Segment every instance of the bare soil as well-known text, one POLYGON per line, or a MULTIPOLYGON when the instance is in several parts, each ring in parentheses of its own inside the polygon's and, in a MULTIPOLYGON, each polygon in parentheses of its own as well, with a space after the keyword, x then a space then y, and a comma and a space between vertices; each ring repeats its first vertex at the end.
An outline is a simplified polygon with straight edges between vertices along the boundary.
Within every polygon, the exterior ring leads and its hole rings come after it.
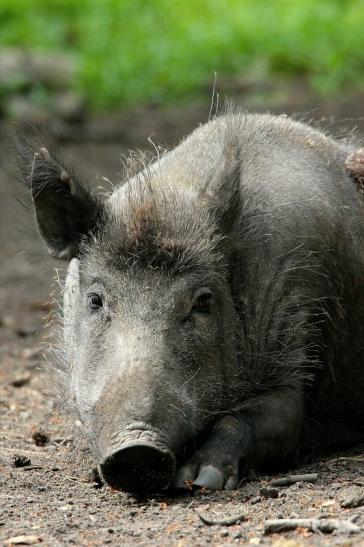
MULTIPOLYGON (((364 494, 364 447, 356 447, 349 453, 335 454, 287 472, 301 473, 318 472, 318 479, 315 483, 302 482, 268 491, 264 489, 275 476, 252 475, 242 483, 239 490, 229 493, 200 491, 182 496, 164 494, 137 498, 100 484, 92 471, 94 465, 85 445, 54 407, 53 399, 48 395, 50 378, 42 366, 43 361, 44 319, 54 307, 49 296, 53 283, 55 262, 47 256, 37 234, 31 210, 24 209, 16 200, 25 190, 15 182, 13 158, 0 140, 1 293, 0 322, 0 543, 6 545, 16 542, 16 536, 25 536, 21 541, 26 544, 61 545, 160 545, 187 546, 191 545, 262 544, 291 547, 303 545, 364 545, 364 506, 344 508, 341 503, 364 494), (361 532, 351 536, 341 533, 325 534, 301 528, 294 531, 269 535, 264 534, 264 521, 273 518, 310 518, 347 520, 355 516, 361 532), (199 518, 198 513, 217 519, 243 514, 242 521, 232 525, 206 525, 199 518)), ((94 185, 102 182, 101 175, 117 182, 116 172, 120 170, 120 154, 125 151, 125 142, 143 145, 152 133, 154 142, 173 143, 207 115, 198 109, 186 113, 137 112, 133 123, 131 114, 101 121, 103 129, 114 122, 110 135, 119 135, 118 141, 93 143, 89 142, 65 142, 66 152, 94 185)), ((358 97, 355 103, 326 104, 314 113, 317 119, 333 114, 337 118, 348 118, 349 109, 363 127, 364 99, 358 97)), ((308 111, 312 108, 307 100, 297 108, 296 102, 284 105, 284 111, 308 111)), ((356 123, 351 119, 338 125, 346 134, 356 123)), ((55 266, 64 271, 65 265, 60 263, 55 266)))

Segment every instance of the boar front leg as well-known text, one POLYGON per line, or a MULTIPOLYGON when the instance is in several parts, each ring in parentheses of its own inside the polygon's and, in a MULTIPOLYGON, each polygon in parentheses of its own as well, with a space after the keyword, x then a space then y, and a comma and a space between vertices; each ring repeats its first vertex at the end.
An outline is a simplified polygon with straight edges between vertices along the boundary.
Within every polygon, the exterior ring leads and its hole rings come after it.
POLYGON ((239 464, 242 459, 253 466, 267 465, 277 462, 283 463, 293 457, 297 452, 300 443, 303 415, 303 396, 301 390, 285 388, 272 394, 259 397, 246 401, 243 408, 239 413, 223 416, 216 421, 207 440, 188 462, 177 471, 174 483, 174 488, 185 489, 189 483, 196 487, 202 487, 218 490, 224 489, 229 490, 236 488, 239 481, 239 464))

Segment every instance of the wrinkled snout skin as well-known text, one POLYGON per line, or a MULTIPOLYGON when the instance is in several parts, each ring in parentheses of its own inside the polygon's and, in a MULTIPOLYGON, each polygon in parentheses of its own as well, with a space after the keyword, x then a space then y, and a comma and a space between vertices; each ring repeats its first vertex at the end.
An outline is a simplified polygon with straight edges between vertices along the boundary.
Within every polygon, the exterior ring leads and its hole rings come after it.
POLYGON ((196 129, 187 139, 102 199, 95 196, 54 151, 49 152, 41 137, 31 149, 24 136, 19 145, 23 171, 30 187, 40 233, 53 257, 70 260, 64 294, 63 357, 59 370, 63 388, 62 397, 70 401, 89 438, 103 478, 110 486, 133 492, 191 488, 234 489, 239 483, 239 474, 247 467, 270 469, 293 464, 301 454, 316 453, 364 441, 364 352, 364 203, 356 182, 361 181, 364 152, 285 117, 228 113, 196 129))

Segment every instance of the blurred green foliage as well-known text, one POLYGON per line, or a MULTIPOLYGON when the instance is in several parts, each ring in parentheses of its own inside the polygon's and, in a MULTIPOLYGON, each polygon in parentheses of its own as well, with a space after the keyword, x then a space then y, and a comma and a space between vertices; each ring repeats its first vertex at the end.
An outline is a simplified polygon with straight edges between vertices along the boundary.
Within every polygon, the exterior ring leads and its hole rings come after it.
POLYGON ((327 93, 342 91, 346 86, 364 88, 364 0, 241 0, 0 0, 0 44, 47 50, 69 51, 79 57, 81 70, 74 86, 84 94, 94 109, 121 107, 141 102, 169 102, 194 95, 213 79, 213 71, 221 75, 239 74, 244 77, 260 70, 260 75, 267 78, 272 75, 306 75, 316 90, 327 93))

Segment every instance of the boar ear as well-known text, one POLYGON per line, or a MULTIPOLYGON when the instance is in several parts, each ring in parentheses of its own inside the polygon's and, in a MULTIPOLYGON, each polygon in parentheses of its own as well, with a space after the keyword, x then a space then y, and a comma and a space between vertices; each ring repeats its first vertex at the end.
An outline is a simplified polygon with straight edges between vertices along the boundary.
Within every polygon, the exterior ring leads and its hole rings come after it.
POLYGON ((207 201, 210 210, 220 230, 224 236, 229 237, 233 234, 235 224, 238 219, 241 208, 241 199, 240 184, 241 168, 239 148, 233 139, 229 139, 223 148, 220 161, 216 171, 201 191, 201 198, 207 201))
POLYGON ((53 153, 49 153, 47 148, 41 146, 34 154, 26 141, 18 138, 16 142, 19 154, 20 165, 26 184, 30 187, 37 222, 40 233, 47 245, 49 253, 54 257, 68 260, 78 255, 82 238, 90 232, 95 225, 100 214, 101 204, 84 186, 71 170, 64 167, 64 162, 53 153))

